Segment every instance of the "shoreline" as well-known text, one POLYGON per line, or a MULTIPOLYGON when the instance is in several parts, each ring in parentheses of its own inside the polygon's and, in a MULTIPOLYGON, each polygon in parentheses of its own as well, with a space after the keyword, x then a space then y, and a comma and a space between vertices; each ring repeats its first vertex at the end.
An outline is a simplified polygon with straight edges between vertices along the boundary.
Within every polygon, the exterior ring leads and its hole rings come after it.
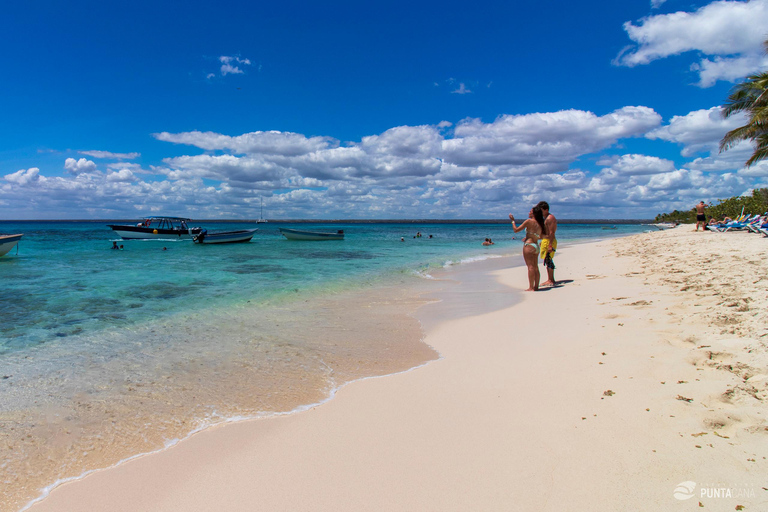
MULTIPOLYGON (((336 400, 281 418, 259 419, 208 429, 160 453, 133 460, 59 487, 29 510, 97 510, 107 495, 115 502, 112 510, 204 509, 205 507, 250 510, 257 503, 264 508, 299 508, 313 502, 313 510, 356 509, 388 510, 495 508, 514 505, 522 509, 561 510, 567 502, 570 510, 665 509, 679 502, 672 497, 677 483, 693 480, 741 483, 751 478, 751 491, 764 492, 757 486, 761 468, 765 473, 761 432, 742 433, 744 420, 727 425, 711 422, 711 417, 724 414, 715 411, 718 405, 691 392, 698 386, 713 394, 724 385, 732 385, 737 376, 722 369, 690 364, 689 341, 673 339, 679 329, 662 307, 677 307, 673 295, 648 283, 640 283, 626 258, 618 258, 612 252, 630 250, 643 238, 671 239, 684 233, 640 235, 563 248, 558 277, 575 281, 558 290, 523 295, 523 301, 508 308, 458 319, 444 318, 429 329, 425 341, 442 354, 440 359, 384 379, 360 379, 336 392, 336 400), (569 320, 558 326, 541 317, 539 300, 561 308, 555 315, 559 320, 569 320), (346 507, 339 507, 339 482, 343 482, 346 507), (677 391, 693 397, 693 404, 672 396, 677 391), (541 329, 552 329, 554 340, 540 334, 541 329), (717 414, 699 411, 701 401, 717 414), (253 488, 254 481, 271 492, 253 488), (393 489, 409 489, 392 497, 393 489), (533 385, 534 394, 520 394, 533 385)), ((715 510, 733 510, 734 503, 747 506, 766 503, 762 494, 732 502, 710 498, 705 504, 715 510)), ((495 273, 505 286, 519 289, 525 274, 517 267, 495 273)), ((764 402, 758 403, 754 417, 765 413, 764 402)), ((440 303, 421 307, 439 309, 440 303)))
MULTIPOLYGON (((350 380, 343 379, 325 390, 320 400, 302 403, 290 409, 263 409, 252 414, 220 415, 216 412, 216 417, 198 421, 199 425, 173 438, 165 438, 159 446, 150 450, 131 453, 117 460, 106 458, 103 465, 96 463, 96 467, 88 467, 77 475, 61 477, 39 489, 35 497, 23 502, 21 510, 27 510, 47 497, 51 491, 66 483, 75 483, 94 473, 113 469, 138 458, 159 454, 204 431, 235 423, 294 414, 319 406, 333 398, 339 390, 349 383, 376 377, 392 375, 418 368, 435 360, 433 349, 424 343, 424 329, 420 328, 418 337, 407 343, 417 347, 414 352, 423 353, 416 364, 409 363, 393 372, 388 370, 382 374, 373 367, 381 364, 376 362, 367 370, 358 370, 364 375, 354 377, 350 380)), ((359 309, 360 304, 368 302, 399 310, 414 321, 413 308, 435 299, 423 298, 440 287, 451 285, 450 278, 436 278, 422 271, 414 271, 411 277, 400 276, 400 285, 411 283, 399 291, 386 292, 394 285, 382 283, 356 290, 342 290, 332 293, 330 299, 317 297, 316 301, 325 304, 321 309, 328 307, 328 303, 342 303, 350 297, 355 301, 350 307, 359 309)), ((509 256, 489 254, 463 259, 449 259, 441 266, 428 269, 432 273, 449 274, 465 267, 478 267, 498 265, 507 260, 509 256)), ((288 303, 281 301, 276 307, 283 309, 288 303)), ((388 338, 397 338, 390 331, 388 338)), ((413 337, 405 333, 399 337, 413 337)), ((115 452, 112 447, 105 446, 111 452, 115 452)), ((383 362, 384 352, 378 358, 383 362)), ((363 332, 368 322, 363 322, 363 332)), ((405 351, 397 357, 405 357, 405 351)), ((239 316, 246 312, 240 311, 239 316)))

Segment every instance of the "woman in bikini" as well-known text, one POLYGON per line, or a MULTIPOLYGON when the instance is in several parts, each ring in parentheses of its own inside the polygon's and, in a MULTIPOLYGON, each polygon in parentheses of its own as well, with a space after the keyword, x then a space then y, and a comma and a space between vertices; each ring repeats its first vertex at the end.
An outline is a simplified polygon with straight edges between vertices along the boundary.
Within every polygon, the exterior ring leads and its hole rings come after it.
POLYGON ((519 232, 525 229, 526 233, 524 240, 523 254, 524 260, 528 268, 529 288, 525 291, 537 291, 539 288, 540 274, 538 265, 539 247, 540 241, 546 234, 546 228, 544 224, 543 214, 539 207, 535 207, 530 210, 529 218, 517 227, 513 214, 509 214, 513 229, 515 233, 519 232))

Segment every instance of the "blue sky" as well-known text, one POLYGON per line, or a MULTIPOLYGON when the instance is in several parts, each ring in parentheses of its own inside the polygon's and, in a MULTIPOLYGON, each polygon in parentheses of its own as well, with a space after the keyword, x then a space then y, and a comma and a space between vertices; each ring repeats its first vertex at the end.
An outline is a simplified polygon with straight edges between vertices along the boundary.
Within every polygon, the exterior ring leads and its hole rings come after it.
POLYGON ((196 218, 258 218, 261 197, 271 218, 491 218, 522 213, 542 198, 565 218, 639 218, 768 186, 768 164, 742 168, 751 150, 748 143, 718 155, 716 142, 742 119, 723 120, 718 111, 733 84, 746 74, 768 68, 761 43, 768 37, 768 0, 700 2, 668 0, 570 2, 328 2, 188 2, 167 7, 160 2, 20 1, 4 7, 0 23, 0 113, 0 219, 133 217, 152 214, 184 215, 196 218))

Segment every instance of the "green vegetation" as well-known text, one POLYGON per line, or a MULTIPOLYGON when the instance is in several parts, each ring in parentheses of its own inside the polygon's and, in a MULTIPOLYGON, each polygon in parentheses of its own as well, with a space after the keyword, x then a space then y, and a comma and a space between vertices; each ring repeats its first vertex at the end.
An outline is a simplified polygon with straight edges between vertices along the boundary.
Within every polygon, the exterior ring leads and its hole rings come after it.
MULTIPOLYGON (((706 208, 706 212, 707 218, 713 217, 717 219, 721 219, 725 216, 736 218, 743 210, 745 214, 762 214, 768 211, 768 189, 755 189, 751 196, 741 196, 722 199, 716 204, 709 203, 706 208)), ((696 223, 696 209, 694 207, 689 210, 683 211, 676 210, 670 213, 663 213, 656 216, 655 222, 665 222, 696 223)))
MULTIPOLYGON (((743 112, 747 117, 747 124, 728 132, 720 143, 720 152, 725 151, 740 142, 747 140, 752 141, 755 148, 753 154, 746 163, 747 167, 768 157, 768 72, 763 72, 745 77, 745 81, 735 86, 732 90, 727 102, 723 107, 723 116, 727 118, 734 114, 743 112)), ((768 54, 768 39, 764 44, 768 54)))

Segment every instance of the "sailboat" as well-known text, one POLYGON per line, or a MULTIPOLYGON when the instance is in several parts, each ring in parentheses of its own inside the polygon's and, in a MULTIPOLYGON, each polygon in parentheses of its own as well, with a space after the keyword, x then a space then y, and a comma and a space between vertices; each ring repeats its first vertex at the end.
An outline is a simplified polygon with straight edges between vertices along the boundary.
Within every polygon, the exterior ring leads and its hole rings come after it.
POLYGON ((255 222, 260 223, 267 223, 267 220, 263 218, 263 196, 261 199, 261 205, 260 218, 255 222))

